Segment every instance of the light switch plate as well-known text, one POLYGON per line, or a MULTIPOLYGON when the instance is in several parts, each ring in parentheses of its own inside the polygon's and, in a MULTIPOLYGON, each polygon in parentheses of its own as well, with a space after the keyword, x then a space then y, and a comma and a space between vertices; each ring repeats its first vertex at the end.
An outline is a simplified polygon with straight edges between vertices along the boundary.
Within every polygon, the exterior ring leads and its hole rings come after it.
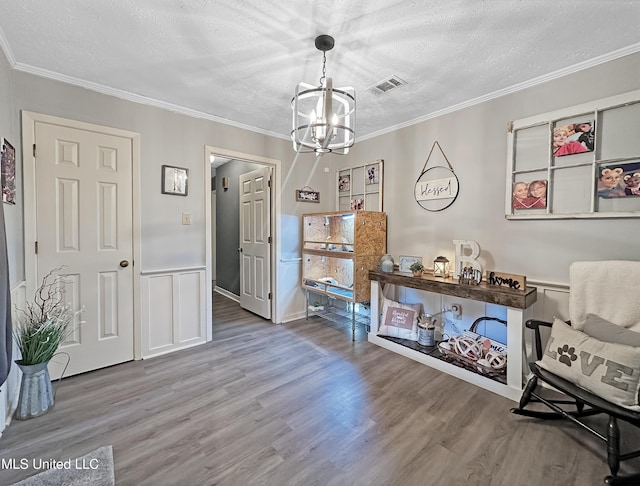
POLYGON ((190 225, 191 223, 191 214, 189 213, 182 213, 182 224, 185 225, 190 225))

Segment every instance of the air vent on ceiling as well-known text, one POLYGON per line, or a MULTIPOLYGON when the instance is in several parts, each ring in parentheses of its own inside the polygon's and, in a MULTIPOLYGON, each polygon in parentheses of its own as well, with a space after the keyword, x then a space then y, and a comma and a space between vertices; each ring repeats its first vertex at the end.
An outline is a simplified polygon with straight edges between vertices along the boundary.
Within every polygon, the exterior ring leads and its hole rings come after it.
POLYGON ((394 75, 377 83, 369 89, 376 94, 382 94, 406 84, 406 82, 396 75, 394 75))

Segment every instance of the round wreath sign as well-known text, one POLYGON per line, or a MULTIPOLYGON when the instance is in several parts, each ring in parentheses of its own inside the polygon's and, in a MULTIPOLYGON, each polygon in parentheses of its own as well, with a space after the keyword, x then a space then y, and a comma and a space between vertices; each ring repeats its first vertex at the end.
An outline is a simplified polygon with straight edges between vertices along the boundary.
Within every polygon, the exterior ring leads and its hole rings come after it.
POLYGON ((453 170, 453 169, 444 152, 437 141, 435 141, 430 151, 422 171, 415 184, 415 191, 414 193, 416 201, 420 206, 429 211, 440 211, 450 206, 456 200, 459 190, 459 181, 453 170), (433 151, 437 145, 444 158, 448 166, 434 166, 428 169, 426 168, 433 151))

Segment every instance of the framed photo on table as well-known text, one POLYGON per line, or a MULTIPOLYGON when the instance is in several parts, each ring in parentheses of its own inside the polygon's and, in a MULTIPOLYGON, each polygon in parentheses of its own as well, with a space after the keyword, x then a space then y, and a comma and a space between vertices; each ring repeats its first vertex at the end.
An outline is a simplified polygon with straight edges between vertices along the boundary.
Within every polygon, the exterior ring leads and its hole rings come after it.
POLYGON ((183 196, 187 196, 188 192, 188 169, 172 166, 162 165, 162 185, 161 190, 162 194, 178 195, 183 196))
POLYGON ((412 256, 399 256, 399 272, 412 273, 410 268, 413 263, 422 263, 422 257, 412 256))

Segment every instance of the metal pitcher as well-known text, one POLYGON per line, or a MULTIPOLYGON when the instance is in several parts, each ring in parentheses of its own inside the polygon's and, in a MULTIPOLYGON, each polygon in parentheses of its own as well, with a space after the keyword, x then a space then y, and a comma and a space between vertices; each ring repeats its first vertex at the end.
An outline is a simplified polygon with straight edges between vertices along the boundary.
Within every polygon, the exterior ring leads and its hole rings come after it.
POLYGON ((436 319, 430 314, 423 314, 418 321, 418 344, 425 346, 435 346, 435 335, 436 319))

